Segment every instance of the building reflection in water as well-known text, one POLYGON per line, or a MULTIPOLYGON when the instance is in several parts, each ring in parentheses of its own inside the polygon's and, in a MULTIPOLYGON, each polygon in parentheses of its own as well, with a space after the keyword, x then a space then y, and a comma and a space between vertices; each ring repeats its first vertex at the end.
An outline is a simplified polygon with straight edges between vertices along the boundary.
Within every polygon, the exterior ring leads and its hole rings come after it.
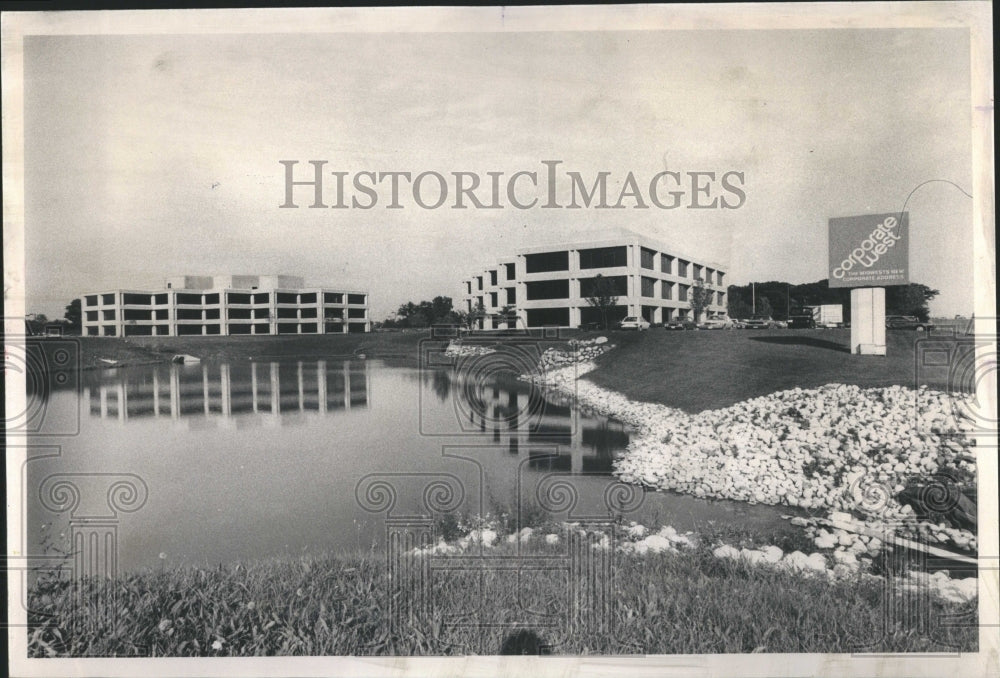
POLYGON ((124 422, 134 418, 165 417, 177 420, 194 417, 233 417, 237 415, 258 415, 278 421, 285 415, 313 412, 322 414, 334 411, 369 407, 370 375, 366 361, 298 361, 294 362, 249 362, 233 364, 159 365, 148 367, 105 370, 95 374, 84 385, 84 397, 92 416, 124 422))
MULTIPOLYGON (((515 375, 494 375, 484 383, 451 371, 450 391, 457 400, 457 409, 466 420, 463 430, 479 432, 490 437, 493 444, 505 448, 512 455, 527 454, 529 467, 538 470, 565 471, 573 473, 610 473, 616 452, 625 450, 629 442, 629 434, 622 423, 602 417, 585 416, 569 405, 544 398, 538 387, 519 380, 515 375)), ((434 389, 439 395, 442 390, 437 375, 434 380, 434 389)))

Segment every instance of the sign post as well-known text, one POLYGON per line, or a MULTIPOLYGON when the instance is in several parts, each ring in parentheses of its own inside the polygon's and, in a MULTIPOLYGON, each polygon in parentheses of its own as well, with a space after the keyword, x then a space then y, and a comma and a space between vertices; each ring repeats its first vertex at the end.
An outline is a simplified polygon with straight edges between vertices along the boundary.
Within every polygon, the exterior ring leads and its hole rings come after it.
POLYGON ((829 258, 828 275, 830 288, 851 288, 851 352, 855 354, 886 355, 885 327, 885 286, 909 283, 908 256, 909 234, 907 212, 835 218, 829 220, 829 258))

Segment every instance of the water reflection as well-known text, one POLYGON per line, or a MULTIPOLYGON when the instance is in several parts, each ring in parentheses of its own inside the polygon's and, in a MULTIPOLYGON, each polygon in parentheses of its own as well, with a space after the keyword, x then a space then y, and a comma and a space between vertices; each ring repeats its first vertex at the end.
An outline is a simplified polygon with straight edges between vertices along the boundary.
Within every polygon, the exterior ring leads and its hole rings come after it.
POLYGON ((232 417, 238 415, 280 416, 286 414, 310 412, 324 413, 369 407, 370 378, 367 362, 361 361, 321 361, 257 362, 185 365, 174 364, 104 370, 89 374, 84 384, 83 395, 91 416, 127 422, 132 419, 148 417, 178 419, 196 416, 232 417))

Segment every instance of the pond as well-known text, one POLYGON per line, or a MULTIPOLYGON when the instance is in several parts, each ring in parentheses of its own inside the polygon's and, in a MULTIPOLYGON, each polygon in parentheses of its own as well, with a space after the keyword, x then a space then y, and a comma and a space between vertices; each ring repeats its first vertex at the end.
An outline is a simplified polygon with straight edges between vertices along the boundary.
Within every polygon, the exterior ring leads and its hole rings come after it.
POLYGON ((579 412, 571 403, 554 399, 507 370, 466 371, 447 365, 421 367, 378 360, 313 359, 157 365, 84 371, 77 387, 46 393, 41 437, 33 442, 22 476, 28 507, 27 552, 40 556, 67 549, 87 553, 85 568, 117 572, 188 564, 207 565, 299 553, 380 548, 395 523, 429 521, 445 512, 543 512, 558 520, 608 519, 613 513, 647 524, 670 524, 681 530, 694 529, 708 521, 754 523, 780 528, 779 509, 650 492, 616 482, 611 474, 613 457, 627 448, 630 433, 620 422, 579 412))

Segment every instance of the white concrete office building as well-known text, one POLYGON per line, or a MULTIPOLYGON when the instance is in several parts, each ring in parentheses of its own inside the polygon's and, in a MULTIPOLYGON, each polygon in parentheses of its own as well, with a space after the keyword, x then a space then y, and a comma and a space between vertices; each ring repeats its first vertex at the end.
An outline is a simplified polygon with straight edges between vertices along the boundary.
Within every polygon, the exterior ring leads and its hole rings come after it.
POLYGON ((610 322, 628 316, 640 316, 654 324, 679 319, 700 320, 725 314, 727 306, 725 272, 721 265, 680 253, 667 245, 636 234, 624 233, 603 239, 523 249, 490 268, 463 281, 462 308, 469 313, 481 305, 485 315, 480 324, 483 329, 512 327, 504 311, 516 315, 519 327, 576 327, 601 321, 600 312, 588 303, 587 298, 593 295, 594 279, 600 274, 613 285, 618 301, 610 322), (696 317, 690 306, 691 291, 699 279, 711 293, 711 300, 701 317, 696 317))
POLYGON ((164 289, 154 291, 123 289, 83 295, 81 302, 83 336, 277 335, 370 332, 371 325, 367 292, 325 287, 306 287, 301 277, 281 275, 223 275, 219 276, 178 276, 167 280, 164 289))

